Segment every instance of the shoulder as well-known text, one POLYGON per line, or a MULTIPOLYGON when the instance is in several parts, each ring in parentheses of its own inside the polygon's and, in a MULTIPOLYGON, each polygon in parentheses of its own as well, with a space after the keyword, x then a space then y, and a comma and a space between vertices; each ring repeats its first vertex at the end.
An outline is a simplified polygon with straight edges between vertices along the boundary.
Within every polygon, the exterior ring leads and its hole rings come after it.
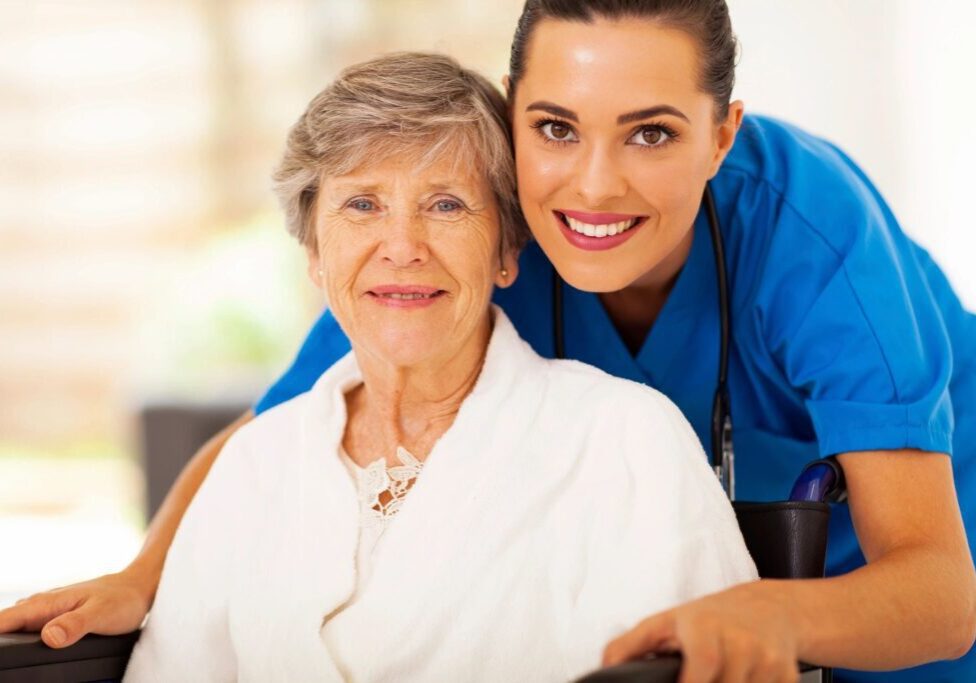
POLYGON ((725 213, 731 213, 733 220, 771 238, 785 232, 810 236, 829 251, 839 254, 844 253, 865 229, 884 227, 888 224, 887 208, 873 184, 849 156, 832 143, 792 125, 769 117, 746 116, 733 147, 714 182, 719 203, 726 197, 725 213))
MULTIPOLYGON (((587 432, 587 438, 598 437, 602 444, 620 446, 614 450, 616 456, 647 461, 649 454, 653 454, 652 460, 658 462, 686 456, 689 449, 698 455, 702 447, 682 412, 666 395, 647 385, 611 375, 593 366, 574 360, 545 360, 550 396, 558 396, 557 400, 549 399, 554 409, 570 411, 574 415, 577 428, 587 432)), ((599 457, 610 457, 609 451, 599 457)))
POLYGON ((730 508, 698 437, 678 407, 664 394, 646 385, 608 375, 600 370, 576 361, 552 360, 547 362, 551 385, 563 392, 557 401, 548 400, 551 410, 563 410, 572 416, 559 433, 560 441, 576 443, 578 482, 587 491, 614 491, 616 495, 588 502, 590 513, 604 518, 606 514, 620 514, 627 518, 642 517, 640 524, 667 524, 671 529, 734 528, 730 508))

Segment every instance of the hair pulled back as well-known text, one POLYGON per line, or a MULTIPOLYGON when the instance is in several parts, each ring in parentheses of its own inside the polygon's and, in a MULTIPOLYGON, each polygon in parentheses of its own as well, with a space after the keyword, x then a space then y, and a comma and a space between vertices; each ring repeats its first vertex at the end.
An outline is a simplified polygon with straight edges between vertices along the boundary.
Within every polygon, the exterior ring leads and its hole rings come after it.
POLYGON ((649 19, 668 27, 683 30, 697 41, 700 47, 700 89, 713 97, 716 105, 716 119, 721 120, 726 118, 734 84, 737 41, 733 32, 726 0, 527 0, 518 22, 511 50, 509 77, 512 96, 524 73, 529 41, 538 22, 546 18, 590 23, 599 18, 614 20, 628 18, 649 19))

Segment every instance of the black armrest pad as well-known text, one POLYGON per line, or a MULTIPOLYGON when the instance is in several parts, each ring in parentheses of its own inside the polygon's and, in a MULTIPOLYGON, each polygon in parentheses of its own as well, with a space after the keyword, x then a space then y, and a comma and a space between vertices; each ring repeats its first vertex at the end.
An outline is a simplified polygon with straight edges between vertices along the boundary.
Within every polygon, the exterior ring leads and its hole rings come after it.
POLYGON ((678 679, 681 663, 681 655, 660 655, 653 658, 630 662, 598 670, 593 672, 578 680, 577 683, 675 683, 678 679))
POLYGON ((118 636, 87 635, 71 647, 57 649, 50 648, 43 643, 38 633, 17 633, 0 635, 0 683, 8 681, 77 681, 110 678, 120 678, 141 632, 138 631, 118 636))

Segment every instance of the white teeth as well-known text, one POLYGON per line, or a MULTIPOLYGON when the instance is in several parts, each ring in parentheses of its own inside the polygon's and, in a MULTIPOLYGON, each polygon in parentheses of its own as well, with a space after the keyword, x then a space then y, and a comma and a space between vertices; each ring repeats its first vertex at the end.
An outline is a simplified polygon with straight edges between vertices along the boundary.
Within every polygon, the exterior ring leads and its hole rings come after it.
POLYGON ((430 298, 433 294, 409 293, 390 293, 380 295, 385 298, 389 298, 399 300, 408 300, 425 299, 430 298))
POLYGON ((595 225, 585 223, 564 215, 565 220, 569 227, 576 232, 591 237, 603 237, 616 235, 624 232, 634 226, 641 219, 637 218, 614 223, 595 225))

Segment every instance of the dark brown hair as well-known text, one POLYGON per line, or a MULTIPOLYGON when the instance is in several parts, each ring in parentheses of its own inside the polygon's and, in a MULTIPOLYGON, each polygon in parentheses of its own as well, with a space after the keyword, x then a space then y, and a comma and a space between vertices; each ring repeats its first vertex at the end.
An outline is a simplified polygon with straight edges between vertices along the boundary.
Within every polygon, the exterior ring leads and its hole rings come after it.
POLYGON ((539 21, 547 18, 590 23, 596 18, 617 19, 630 18, 651 19, 665 26, 683 30, 695 39, 700 47, 700 88, 712 96, 716 105, 716 119, 721 120, 726 117, 734 83, 737 41, 732 29, 726 0, 527 0, 518 22, 511 50, 509 78, 511 97, 524 73, 527 47, 534 29, 539 21))

